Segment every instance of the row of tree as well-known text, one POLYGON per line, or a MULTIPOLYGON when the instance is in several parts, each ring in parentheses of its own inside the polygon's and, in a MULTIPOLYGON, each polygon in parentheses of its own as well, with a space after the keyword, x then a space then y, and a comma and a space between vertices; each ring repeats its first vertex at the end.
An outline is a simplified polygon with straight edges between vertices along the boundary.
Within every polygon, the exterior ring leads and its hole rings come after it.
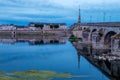
MULTIPOLYGON (((51 25, 50 26, 51 29, 55 29, 59 28, 59 25, 55 24, 51 25)), ((35 24, 35 27, 43 29, 44 25, 42 24, 35 24)))

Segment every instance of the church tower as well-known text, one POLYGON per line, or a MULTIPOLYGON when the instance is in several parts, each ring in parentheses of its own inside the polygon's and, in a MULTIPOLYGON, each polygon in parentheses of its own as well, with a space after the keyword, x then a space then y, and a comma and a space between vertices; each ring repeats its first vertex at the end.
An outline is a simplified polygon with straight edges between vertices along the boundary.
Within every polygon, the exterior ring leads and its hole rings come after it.
POLYGON ((81 18, 80 9, 79 7, 79 11, 78 15, 79 13, 78 18, 78 23, 81 23, 81 18))

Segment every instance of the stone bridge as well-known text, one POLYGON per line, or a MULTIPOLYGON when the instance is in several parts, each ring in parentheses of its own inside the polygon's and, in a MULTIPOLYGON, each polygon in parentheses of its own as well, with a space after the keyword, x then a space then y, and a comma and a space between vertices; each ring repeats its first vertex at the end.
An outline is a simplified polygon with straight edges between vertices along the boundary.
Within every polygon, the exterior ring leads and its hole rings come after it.
POLYGON ((88 28, 90 32, 89 36, 92 38, 95 36, 96 36, 96 41, 100 41, 106 44, 111 42, 111 37, 115 35, 115 34, 119 34, 120 32, 120 23, 102 23, 92 24, 91 22, 91 26, 89 23, 88 26, 81 26, 85 29, 88 28))
POLYGON ((87 40, 92 40, 94 42, 98 41, 106 44, 109 43, 110 43, 111 39, 111 37, 115 35, 115 34, 119 34, 120 32, 120 22, 113 22, 107 23, 108 22, 104 23, 77 23, 71 26, 71 29, 73 33, 76 37, 79 37, 84 38, 82 37, 87 36, 87 40))
MULTIPOLYGON (((87 23, 81 23, 81 12, 79 11, 81 11, 79 7, 78 20, 78 22, 73 24, 73 25, 70 26, 70 30, 72 31, 73 35, 74 35, 79 38, 82 38, 88 36, 87 39, 92 40, 99 41, 100 42, 104 42, 105 44, 110 43, 111 39, 112 36, 116 34, 119 34, 120 32, 120 22, 101 22, 87 23)), ((85 39, 84 41, 86 41, 85 39)))

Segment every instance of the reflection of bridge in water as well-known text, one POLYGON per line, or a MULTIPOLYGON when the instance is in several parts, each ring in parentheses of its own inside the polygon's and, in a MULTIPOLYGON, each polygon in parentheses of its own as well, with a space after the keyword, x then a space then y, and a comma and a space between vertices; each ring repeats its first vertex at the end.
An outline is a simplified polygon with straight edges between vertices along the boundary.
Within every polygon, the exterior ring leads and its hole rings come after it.
MULTIPOLYGON (((79 63, 80 63, 80 57, 81 55, 85 57, 86 59, 100 70, 105 74, 111 79, 118 80, 120 79, 120 57, 118 56, 111 55, 111 49, 107 49, 101 48, 103 49, 93 47, 91 44, 87 44, 83 43, 73 42, 73 45, 76 49, 78 53, 77 56, 78 54, 78 62, 79 63)), ((79 64, 78 64, 78 66, 80 66, 79 64)))
POLYGON ((63 37, 51 36, 41 36, 37 37, 39 36, 33 36, 35 37, 31 36, 23 37, 25 36, 21 37, 23 36, 14 38, 8 37, 4 37, 0 38, 0 43, 9 43, 13 44, 17 42, 27 42, 32 45, 46 44, 62 44, 66 43, 67 37, 63 37))

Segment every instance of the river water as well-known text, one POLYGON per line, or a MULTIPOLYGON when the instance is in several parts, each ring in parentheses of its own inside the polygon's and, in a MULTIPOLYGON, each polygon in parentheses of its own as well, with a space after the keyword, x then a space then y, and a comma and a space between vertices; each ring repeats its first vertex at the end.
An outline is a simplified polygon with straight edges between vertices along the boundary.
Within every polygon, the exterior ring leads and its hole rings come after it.
MULTIPOLYGON (((71 79, 64 79, 66 80, 109 80, 109 79, 103 72, 93 65, 84 57, 80 55, 78 55, 78 53, 76 49, 72 44, 70 41, 66 40, 62 43, 57 43, 57 40, 54 44, 51 40, 51 43, 43 44, 32 44, 34 43, 30 44, 30 43, 25 41, 8 43, 9 42, 5 43, 4 42, 0 43, 0 71, 3 72, 3 71, 6 72, 22 71, 33 70, 51 70, 59 73, 68 72, 72 74, 74 76, 81 76, 71 79)), ((64 80, 63 79, 59 79, 62 80, 64 80)))

